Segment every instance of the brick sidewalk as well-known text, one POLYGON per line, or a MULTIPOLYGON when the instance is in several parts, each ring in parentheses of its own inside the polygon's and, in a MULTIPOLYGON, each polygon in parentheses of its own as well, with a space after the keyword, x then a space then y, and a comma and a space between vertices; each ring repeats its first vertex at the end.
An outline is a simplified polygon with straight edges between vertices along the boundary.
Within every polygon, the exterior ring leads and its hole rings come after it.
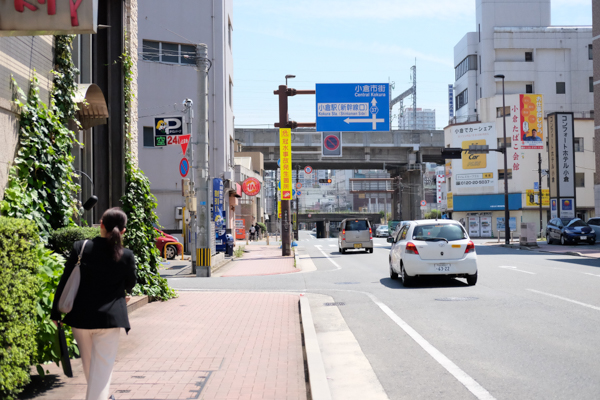
POLYGON ((245 246, 245 251, 243 257, 228 264, 222 271, 218 271, 213 275, 222 277, 245 276, 264 275, 281 274, 299 272, 299 269, 294 267, 294 257, 290 256, 284 257, 281 255, 282 251, 278 246, 266 246, 255 245, 251 246, 245 246))
MULTIPOLYGON (((117 400, 174 399, 306 399, 307 395, 298 303, 299 295, 267 293, 216 293, 182 292, 179 298, 165 302, 150 303, 129 316, 132 328, 128 336, 123 332, 111 387, 111 392, 117 400)), ((85 382, 79 361, 74 361, 74 378, 70 379, 61 374, 53 389, 26 399, 85 399, 85 382)))

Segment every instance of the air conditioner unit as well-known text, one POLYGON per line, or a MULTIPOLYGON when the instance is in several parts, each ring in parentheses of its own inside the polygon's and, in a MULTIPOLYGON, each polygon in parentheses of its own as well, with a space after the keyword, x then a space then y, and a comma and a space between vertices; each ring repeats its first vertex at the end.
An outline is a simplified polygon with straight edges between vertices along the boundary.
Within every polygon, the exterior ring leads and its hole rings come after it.
POLYGON ((183 218, 183 207, 175 207, 175 220, 182 220, 183 218))
POLYGON ((223 187, 224 191, 233 190, 235 191, 235 183, 231 180, 224 180, 223 185, 223 187))
POLYGON ((224 174, 224 180, 231 180, 235 179, 233 177, 233 172, 231 171, 225 171, 224 174))

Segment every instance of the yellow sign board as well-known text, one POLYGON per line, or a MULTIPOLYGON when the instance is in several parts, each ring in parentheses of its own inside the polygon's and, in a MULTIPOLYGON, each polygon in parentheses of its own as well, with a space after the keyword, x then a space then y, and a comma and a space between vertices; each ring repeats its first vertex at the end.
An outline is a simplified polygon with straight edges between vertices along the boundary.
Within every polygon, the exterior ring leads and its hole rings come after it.
POLYGON ((453 194, 452 192, 448 192, 447 195, 447 209, 449 210, 453 210, 453 194))
POLYGON ((278 218, 280 219, 281 217, 281 202, 282 201, 278 200, 277 205, 278 218))
MULTIPOLYGON (((540 204, 529 201, 531 200, 531 196, 538 194, 540 192, 532 189, 527 189, 526 192, 526 206, 540 206, 538 205, 540 204)), ((550 202, 550 198, 549 189, 543 189, 542 192, 542 206, 549 206, 550 202)))
MULTIPOLYGON (((463 155, 462 160, 462 165, 463 169, 481 169, 486 168, 487 164, 487 154, 474 154, 467 151, 465 155, 463 155)), ((462 141, 462 149, 468 149, 470 145, 486 145, 486 139, 481 139, 479 140, 462 141)))
POLYGON ((493 179, 493 173, 483 173, 483 174, 482 178, 485 179, 493 179))
POLYGON ((281 200, 292 200, 292 193, 293 189, 292 182, 292 164, 291 129, 287 128, 280 128, 280 157, 281 179, 281 200))
POLYGON ((520 138, 522 142, 521 149, 543 149, 544 143, 544 136, 543 129, 544 115, 542 95, 538 94, 520 94, 520 138))

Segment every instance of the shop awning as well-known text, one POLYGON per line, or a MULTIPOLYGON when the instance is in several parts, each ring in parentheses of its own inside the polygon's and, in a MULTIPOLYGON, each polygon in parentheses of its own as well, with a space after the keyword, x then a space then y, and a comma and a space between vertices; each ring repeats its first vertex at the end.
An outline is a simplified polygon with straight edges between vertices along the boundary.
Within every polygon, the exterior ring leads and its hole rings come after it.
POLYGON ((98 85, 91 83, 93 84, 78 84, 78 89, 75 95, 75 101, 79 109, 77 112, 77 118, 81 124, 83 129, 88 129, 101 124, 106 124, 109 115, 105 99, 101 89, 98 85))

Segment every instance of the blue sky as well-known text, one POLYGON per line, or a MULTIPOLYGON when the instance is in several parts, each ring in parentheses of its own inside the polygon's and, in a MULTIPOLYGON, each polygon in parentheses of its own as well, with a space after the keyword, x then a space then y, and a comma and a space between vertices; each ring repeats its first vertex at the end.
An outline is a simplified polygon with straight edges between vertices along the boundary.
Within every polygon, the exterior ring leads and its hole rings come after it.
MULTIPOLYGON (((281 84, 285 84, 285 74, 297 75, 288 81, 288 86, 298 89, 314 89, 316 83, 368 83, 395 82, 394 97, 411 86, 410 67, 417 63, 417 107, 436 109, 436 127, 442 129, 448 120, 447 85, 454 82, 453 47, 467 32, 475 31, 475 0, 234 0, 233 19, 234 91, 233 100, 236 127, 270 128, 278 119, 278 103, 273 91, 281 84)), ((552 25, 592 25, 591 0, 552 0, 552 25)), ((298 122, 315 122, 315 103, 314 96, 304 95, 289 98, 289 118, 298 122)), ((404 106, 410 106, 411 100, 407 99, 404 106)), ((394 114, 399 113, 396 105, 394 114)))

